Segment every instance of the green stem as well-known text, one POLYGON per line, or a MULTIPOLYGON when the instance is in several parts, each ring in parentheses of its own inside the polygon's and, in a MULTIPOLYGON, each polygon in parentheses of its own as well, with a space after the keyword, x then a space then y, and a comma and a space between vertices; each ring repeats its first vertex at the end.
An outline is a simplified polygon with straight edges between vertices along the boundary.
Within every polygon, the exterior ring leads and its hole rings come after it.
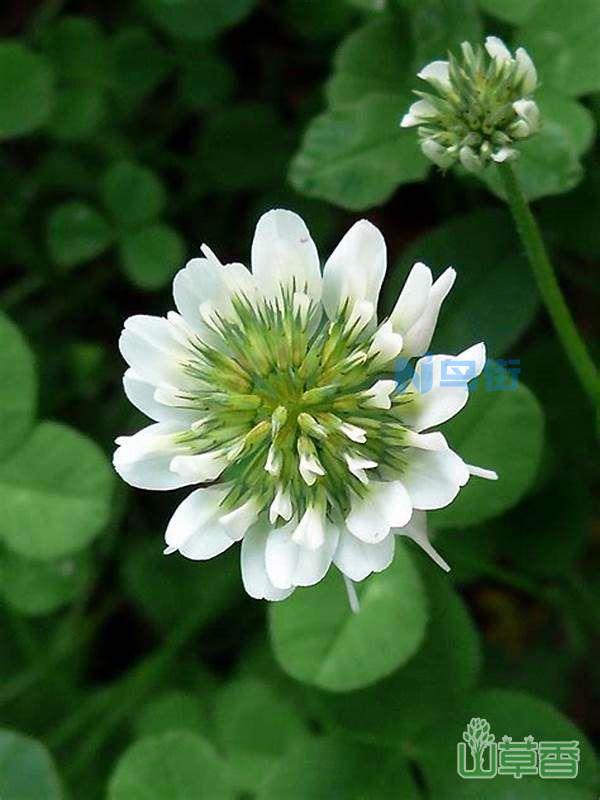
POLYGON ((576 327, 563 296, 557 280, 538 226, 511 165, 505 162, 499 165, 499 170, 505 189, 507 201, 509 205, 520 237, 523 244, 541 296, 566 354, 584 389, 597 410, 600 393, 600 382, 597 370, 576 327))

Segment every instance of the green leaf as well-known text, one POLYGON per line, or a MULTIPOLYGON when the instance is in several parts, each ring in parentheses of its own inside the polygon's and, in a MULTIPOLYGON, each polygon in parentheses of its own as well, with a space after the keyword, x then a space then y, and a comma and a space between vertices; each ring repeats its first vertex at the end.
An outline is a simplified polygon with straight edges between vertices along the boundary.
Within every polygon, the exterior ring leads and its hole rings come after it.
POLYGON ((122 561, 122 579, 125 590, 142 614, 162 630, 168 630, 180 620, 182 608, 197 608, 200 621, 207 622, 220 614, 239 598, 241 591, 239 577, 239 555, 233 548, 217 559, 201 564, 174 555, 166 561, 163 552, 164 547, 161 536, 162 531, 154 530, 144 539, 130 544, 122 561))
MULTIPOLYGON (((578 157, 590 146, 594 138, 595 126, 592 114, 577 102, 552 92, 539 92, 536 96, 539 105, 543 123, 540 132, 518 146, 520 157, 513 165, 524 192, 529 200, 565 192, 579 183, 584 174, 578 157)), ((503 186, 497 169, 490 166, 483 175, 485 183, 499 197, 505 198, 503 186)))
POLYGON ((400 748, 403 743, 409 744, 418 733, 435 723, 441 713, 448 711, 462 702, 465 694, 475 686, 480 666, 480 651, 478 634, 465 606, 446 574, 417 554, 425 583, 429 604, 429 620, 424 642, 415 655, 403 666, 389 677, 371 687, 346 695, 321 694, 316 702, 327 728, 334 726, 343 730, 346 735, 359 740, 400 748))
POLYGON ((113 88, 126 110, 130 106, 139 102, 161 84, 170 73, 173 65, 173 60, 170 55, 144 27, 122 27, 117 30, 111 43, 112 55, 115 65, 116 80, 113 88))
POLYGON ((220 55, 210 48, 206 47, 199 51, 197 47, 191 45, 182 47, 178 59, 180 63, 179 82, 179 93, 187 108, 198 110, 211 109, 224 104, 231 96, 235 83, 235 74, 231 66, 220 55))
POLYGON ((289 132, 276 112, 269 106, 257 103, 245 103, 217 110, 209 116, 205 129, 200 139, 198 151, 198 161, 201 179, 219 192, 233 192, 274 186, 281 182, 291 153, 291 142, 289 132))
POLYGON ((72 201, 55 208, 49 217, 47 231, 47 245, 53 261, 59 266, 68 268, 93 259, 101 254, 111 245, 113 238, 112 232, 108 224, 95 209, 79 201, 72 201))
POLYGON ((108 785, 107 800, 187 800, 191 798, 202 800, 234 800, 235 795, 229 781, 225 765, 209 743, 201 737, 186 731, 174 731, 160 736, 143 738, 131 746, 119 760, 108 785))
POLYGON ((270 605, 270 632, 275 655, 282 668, 297 680, 331 691, 350 691, 373 683, 389 674, 413 656, 423 639, 427 617, 426 600, 420 577, 406 549, 397 543, 394 564, 382 573, 372 577, 358 587, 361 610, 357 615, 351 612, 340 574, 332 570, 327 578, 316 586, 297 590, 287 601, 270 605))
POLYGON ((177 232, 165 224, 155 224, 124 235, 120 245, 122 264, 124 271, 132 282, 141 288, 151 290, 160 288, 168 284, 174 274, 182 265, 185 255, 185 244, 177 232))
POLYGON ((100 185, 100 190, 105 206, 111 213, 116 223, 123 227, 134 227, 155 220, 164 208, 166 200, 164 187, 154 172, 147 168, 128 161, 119 161, 110 166, 102 178, 100 185))
POLYGON ((82 16, 63 16, 56 23, 45 30, 41 40, 42 48, 53 64, 59 80, 67 84, 76 85, 84 85, 107 88, 113 81, 113 66, 108 42, 98 24, 93 18, 82 16))
POLYGON ((331 106, 355 103, 373 94, 399 95, 402 99, 398 101, 396 129, 406 104, 406 99, 414 81, 414 75, 411 67, 413 55, 412 47, 407 35, 407 21, 400 17, 386 15, 370 22, 352 33, 344 40, 335 54, 333 74, 327 85, 327 98, 331 106))
POLYGON ((509 23, 520 24, 524 23, 533 13, 543 0, 479 0, 479 4, 483 10, 501 20, 509 23))
POLYGON ((37 427, 19 450, 7 460, 0 464, 0 505, 3 510, 0 520, 0 535, 11 550, 25 557, 42 560, 53 560, 79 551, 101 532, 109 518, 113 481, 112 471, 103 453, 94 442, 68 426, 54 422, 44 422, 37 427))
POLYGON ((334 737, 320 737, 299 746, 281 761, 277 769, 267 777, 257 796, 257 800, 338 800, 388 800, 393 786, 393 797, 399 800, 417 800, 420 796, 405 757, 395 750, 380 750, 375 747, 343 741, 334 737))
POLYGON ((569 0, 543 0, 536 5, 533 13, 527 17, 525 23, 518 33, 519 44, 526 48, 534 61, 545 86, 567 95, 577 96, 600 90, 600 6, 596 0, 578 0, 575 8, 569 0))
POLYGON ((69 141, 83 139, 94 133, 105 116, 106 108, 103 93, 95 87, 83 86, 84 87, 72 86, 61 89, 57 95, 55 111, 51 118, 49 128, 52 134, 58 139, 69 141))
POLYGON ((0 140, 16 136, 26 135, 40 128, 50 116, 54 100, 53 76, 51 66, 44 57, 31 51, 24 45, 16 41, 0 40, 0 96, 3 100, 0 104, 0 140))
POLYGON ((63 800, 64 796, 59 780, 58 775, 50 754, 42 744, 33 739, 11 730, 4 729, 0 731, 0 797, 4 800, 51 800, 63 800))
POLYGON ((23 558, 7 551, 0 550, 0 594, 11 607, 21 614, 33 616, 49 614, 66 605, 76 598, 89 581, 91 574, 91 562, 85 555, 61 559, 56 561, 42 562, 23 558))
POLYGON ((476 0, 454 0, 450 3, 445 0, 420 0, 413 5, 411 12, 411 26, 415 52, 413 65, 415 73, 430 61, 445 57, 449 49, 456 52, 463 41, 469 41, 474 44, 480 42, 484 34, 476 0))
POLYGON ((384 303, 386 311, 391 311, 410 268, 416 261, 423 261, 437 274, 452 265, 457 271, 456 282, 443 307, 430 351, 435 352, 457 354, 472 344, 483 340, 490 355, 497 356, 507 351, 521 336, 531 323, 539 306, 538 292, 508 213, 500 209, 485 209, 451 219, 415 240, 403 254, 396 268, 389 277, 384 290, 384 303))
POLYGON ((37 402, 37 378, 33 354, 19 330, 5 315, 0 313, 0 427, 2 434, 0 441, 0 461, 25 440, 34 422, 37 402))
POLYGON ((257 790, 267 774, 295 742, 307 735, 307 730, 297 711, 289 701, 277 695, 270 687, 252 678, 242 678, 229 683, 219 690, 214 701, 215 740, 219 749, 227 758, 230 775, 240 789, 252 792, 257 790))
POLYGON ((299 192, 326 200, 349 210, 361 210, 385 202, 399 185, 424 179, 428 171, 429 164, 418 148, 416 136, 403 136, 399 126, 399 118, 409 99, 391 95, 371 95, 354 104, 335 108, 316 117, 309 126, 300 149, 293 159, 290 170, 290 181, 299 192))
POLYGON ((214 37, 221 31, 234 25, 247 16, 257 0, 141 0, 153 21, 173 37, 198 41, 203 41, 214 37))
POLYGON ((201 698, 192 693, 179 690, 171 690, 163 693, 156 697, 143 708, 136 722, 135 728, 138 737, 155 736, 170 732, 183 730, 208 737, 211 732, 207 704, 202 702, 201 698))
POLYGON ((470 383, 470 397, 466 407, 444 426, 444 432, 451 447, 456 450, 467 463, 493 469, 498 473, 499 479, 493 482, 472 478, 450 506, 429 515, 430 523, 436 527, 458 527, 475 524, 499 515, 516 504, 532 486, 538 471, 544 438, 544 420, 543 413, 534 395, 523 384, 519 383, 499 365, 489 362, 482 377, 477 380, 475 390, 470 383))
POLYGON ((596 771, 596 759, 592 748, 578 729, 550 705, 532 696, 504 690, 483 690, 465 700, 464 707, 447 718, 443 717, 417 745, 418 759, 433 798, 441 800, 478 800, 481 796, 481 781, 465 780, 458 776, 456 768, 456 748, 471 717, 485 718, 489 723, 497 742, 505 735, 511 736, 514 742, 532 734, 535 741, 579 741, 581 755, 578 778, 566 781, 545 779, 529 775, 517 782, 512 775, 496 777, 485 782, 485 800, 562 800, 594 800, 597 796, 596 771))

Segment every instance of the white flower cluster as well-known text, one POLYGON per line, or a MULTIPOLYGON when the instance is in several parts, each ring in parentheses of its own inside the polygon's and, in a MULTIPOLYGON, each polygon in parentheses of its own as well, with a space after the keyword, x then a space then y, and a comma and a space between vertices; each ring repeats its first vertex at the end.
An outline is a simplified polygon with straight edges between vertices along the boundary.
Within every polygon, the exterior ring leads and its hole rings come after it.
POLYGON ((363 219, 348 231, 321 270, 317 250, 302 219, 290 211, 273 210, 259 219, 252 247, 252 273, 242 263, 223 265, 208 247, 175 276, 173 287, 176 310, 165 317, 133 316, 126 321, 119 347, 129 366, 123 381, 127 398, 154 422, 134 435, 117 438, 114 466, 132 486, 159 491, 197 485, 172 516, 166 531, 167 554, 176 551, 192 559, 209 559, 241 541, 242 580, 250 596, 272 600, 284 599, 298 586, 312 585, 325 576, 332 562, 354 582, 386 568, 393 559, 395 535, 412 536, 443 568, 448 568, 427 539, 422 512, 449 505, 472 475, 495 479, 495 473, 470 466, 451 450, 441 432, 425 432, 456 414, 468 400, 468 384, 443 386, 442 366, 472 364, 471 378, 483 370, 486 350, 481 343, 458 355, 418 359, 413 379, 401 388, 393 377, 396 359, 422 356, 428 350, 441 306, 453 284, 456 272, 449 268, 435 281, 426 265, 415 263, 389 319, 377 324, 376 307, 386 268, 386 245, 379 230, 363 219))
POLYGON ((462 43, 462 58, 460 62, 451 54, 448 61, 434 61, 423 68, 417 76, 428 83, 432 91, 415 91, 420 99, 411 105, 401 122, 402 127, 418 127, 421 148, 426 157, 445 170, 458 161, 470 172, 480 172, 490 161, 501 162, 516 158, 518 154, 514 144, 533 135, 539 130, 540 120, 539 109, 530 96, 537 87, 537 75, 535 67, 527 52, 522 47, 516 50, 514 57, 499 37, 489 36, 485 43, 486 56, 481 48, 474 50, 469 43, 462 43))

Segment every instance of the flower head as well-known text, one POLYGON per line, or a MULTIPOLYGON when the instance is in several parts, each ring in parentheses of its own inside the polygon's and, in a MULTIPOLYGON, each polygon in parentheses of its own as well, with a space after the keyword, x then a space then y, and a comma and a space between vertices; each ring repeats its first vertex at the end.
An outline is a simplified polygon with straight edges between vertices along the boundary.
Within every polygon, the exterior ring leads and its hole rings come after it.
POLYGON ((482 48, 473 49, 467 41, 461 45, 462 57, 459 61, 450 53, 448 61, 435 61, 427 65, 418 73, 418 77, 429 84, 430 91, 415 91, 420 99, 411 105, 401 122, 402 127, 417 126, 422 152, 444 170, 458 161, 470 172, 480 172, 490 161, 501 162, 516 158, 519 154, 512 145, 537 133, 540 123, 538 106, 530 97, 537 85, 537 74, 532 60, 523 48, 518 48, 514 56, 498 37, 488 36, 485 43, 486 54, 482 48))
POLYGON ((394 550, 394 534, 409 535, 446 568, 429 542, 420 511, 443 507, 452 501, 472 474, 493 478, 495 474, 469 467, 448 446, 442 434, 422 432, 458 413, 468 398, 468 386, 442 387, 442 363, 473 361, 472 377, 481 372, 486 358, 483 343, 460 355, 418 359, 413 380, 402 389, 392 377, 395 360, 423 355, 429 346, 440 308, 456 277, 450 268, 435 281, 425 265, 414 265, 389 319, 378 325, 375 307, 386 269, 386 247, 380 232, 367 221, 359 221, 345 235, 321 271, 317 250, 302 219, 290 211, 274 210, 259 219, 252 247, 252 272, 240 264, 223 265, 207 246, 174 278, 173 293, 177 310, 166 317, 134 316, 126 321, 119 348, 129 365, 123 382, 129 400, 155 422, 134 435, 118 439, 113 463, 121 476, 135 487, 160 490, 200 484, 178 507, 166 530, 167 553, 177 551, 192 559, 209 559, 241 540, 242 578, 251 596, 276 600, 288 596, 296 586, 312 585, 323 577, 333 561, 349 579, 359 580, 390 565, 394 550))

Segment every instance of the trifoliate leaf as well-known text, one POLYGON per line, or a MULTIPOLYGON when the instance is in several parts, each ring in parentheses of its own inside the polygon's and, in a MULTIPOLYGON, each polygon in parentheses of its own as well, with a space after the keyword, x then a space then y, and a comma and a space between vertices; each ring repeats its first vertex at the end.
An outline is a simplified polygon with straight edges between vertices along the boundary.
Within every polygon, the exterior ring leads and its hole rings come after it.
POLYGON ((309 126, 300 149, 293 159, 290 170, 290 181, 299 192, 326 200, 349 210, 361 210, 385 202, 400 184, 421 180, 427 174, 429 163, 420 151, 415 136, 403 136, 399 126, 399 114, 409 101, 408 96, 384 95, 370 95, 355 104, 337 107, 316 117, 309 126))
POLYGON ((102 216, 92 207, 78 201, 72 201, 58 207, 52 212, 48 220, 47 237, 47 244, 53 261, 59 266, 68 268, 97 257, 109 247, 112 242, 113 236, 111 229, 102 216))
POLYGON ((125 109, 137 103, 153 91, 168 75, 173 65, 173 60, 170 55, 144 27, 119 27, 111 43, 112 55, 114 60, 116 77, 114 89, 125 109))
POLYGON ((90 579, 91 571, 91 564, 86 554, 68 557, 53 561, 46 562, 23 558, 5 550, 0 550, 0 595, 11 607, 21 614, 33 616, 49 614, 69 603, 79 594, 90 579))
POLYGON ((82 139, 95 132, 106 112, 106 107, 103 92, 95 87, 86 86, 82 87, 70 86, 60 90, 57 94, 55 111, 50 121, 50 131, 58 139, 69 141, 82 139))
POLYGON ((143 5, 153 21, 171 35, 177 38, 199 41, 203 41, 214 37, 221 31, 234 25, 242 20, 250 11, 257 0, 174 0, 142 0, 143 5))
POLYGON ((530 695, 504 690, 483 690, 466 699, 463 708, 448 716, 441 716, 425 737, 416 744, 417 757, 432 797, 444 799, 478 800, 481 796, 481 780, 465 780, 456 773, 457 744, 463 741, 462 734, 471 718, 478 717, 486 720, 497 741, 501 741, 503 736, 510 736, 515 742, 531 735, 535 742, 578 741, 580 749, 579 775, 571 780, 544 779, 532 774, 517 780, 511 775, 497 775, 494 779, 485 781, 485 800, 558 800, 594 800, 597 794, 596 773, 596 758, 583 733, 549 704, 530 695))
POLYGON ((391 311, 409 270, 416 261, 424 261, 437 276, 448 266, 453 266, 457 272, 456 282, 442 309, 430 352, 457 354, 467 347, 479 341, 484 341, 489 355, 499 356, 515 343, 531 323, 539 306, 539 295, 509 214, 502 209, 487 209, 451 219, 415 240, 402 255, 399 263, 388 279, 384 295, 385 309, 391 311))
POLYGON ((40 742, 12 730, 0 729, 0 796, 5 800, 52 800, 61 800, 65 798, 54 763, 50 754, 40 742))
POLYGON ((25 440, 34 422, 37 399, 37 378, 33 354, 24 338, 18 329, 4 314, 0 314, 0 428, 2 432, 0 439, 0 460, 4 459, 20 444, 25 440))
POLYGON ((305 725, 293 705, 283 697, 278 696, 270 687, 253 678, 242 678, 228 684, 218 691, 214 699, 215 740, 220 750, 226 756, 231 777, 242 790, 255 792, 264 780, 264 776, 273 769, 279 759, 300 739, 308 735, 305 725))
POLYGON ((543 0, 536 5, 532 14, 528 15, 524 24, 517 34, 519 44, 525 47, 533 60, 545 86, 571 96, 583 95, 600 89, 600 4, 595 0, 578 0, 575 6, 568 0, 543 0))
POLYGON ((229 781, 225 764, 205 739, 187 731, 174 731, 160 736, 144 738, 133 744, 119 760, 109 783, 107 800, 184 800, 194 798, 210 800, 234 800, 235 794, 229 781))
POLYGON ((516 504, 531 487, 537 475, 544 438, 544 419, 542 410, 534 395, 508 371, 494 362, 488 362, 483 375, 477 380, 475 389, 470 383, 470 396, 466 407, 444 426, 444 432, 451 447, 456 450, 467 463, 495 470, 500 478, 493 482, 472 477, 453 503, 444 509, 430 513, 429 518, 434 527, 458 527, 475 524, 499 515, 516 504))
POLYGON ((481 20, 476 0, 455 0, 449 3, 444 0, 421 0, 412 6, 410 18, 414 51, 413 72, 417 72, 427 63, 446 56, 449 50, 456 52, 464 40, 475 44, 482 39, 483 33, 481 20))
POLYGON ((105 205, 118 225, 124 227, 133 227, 155 220, 162 211, 166 201, 164 188, 161 182, 154 172, 147 168, 128 161, 120 161, 114 163, 103 176, 100 186, 100 191, 105 205))
POLYGON ((122 265, 125 272, 132 282, 142 288, 151 290, 160 288, 168 284, 175 272, 182 267, 185 253, 185 244, 177 232, 165 224, 155 224, 124 235, 120 245, 122 265))
POLYGON ((54 100, 54 86, 52 69, 46 58, 32 51, 19 42, 6 40, 0 43, 0 95, 2 99, 0 105, 0 140, 16 136, 26 135, 40 128, 50 116, 54 100))
MULTIPOLYGON (((344 40, 335 54, 333 74, 327 85, 327 96, 330 106, 353 104, 373 94, 400 95, 404 104, 414 81, 413 71, 411 67, 413 53, 409 38, 406 20, 386 15, 375 19, 353 32, 344 40)), ((397 128, 404 106, 399 102, 395 127, 397 128)))
POLYGON ((192 693, 179 690, 172 690, 163 693, 151 700, 142 710, 135 724, 136 733, 139 737, 160 735, 173 731, 183 730, 208 737, 212 733, 208 709, 208 703, 203 703, 201 698, 192 693))
POLYGON ((41 40, 42 48, 52 62, 59 80, 64 83, 72 85, 85 85, 107 88, 113 81, 113 67, 108 43, 98 23, 93 18, 82 16, 64 16, 44 31, 41 40))
POLYGON ((484 11, 503 21, 510 23, 519 24, 524 23, 533 13, 543 0, 479 0, 479 4, 484 11))
POLYGON ((415 551, 415 559, 419 559, 429 602, 429 619, 423 643, 415 655, 403 666, 389 677, 373 686, 346 695, 320 694, 316 702, 327 727, 333 725, 344 730, 345 735, 361 740, 399 748, 435 721, 443 710, 448 710, 461 703, 466 693, 474 687, 480 667, 480 652, 478 636, 473 621, 447 575, 434 565, 423 560, 427 557, 415 551))
POLYGON ((348 691, 369 685, 386 676, 403 664, 416 652, 423 639, 427 617, 426 599, 420 577, 407 550, 397 543, 396 556, 392 567, 356 586, 360 599, 360 613, 354 615, 350 609, 341 575, 333 570, 319 585, 298 590, 287 600, 270 606, 270 630, 275 656, 284 670, 298 680, 331 691, 348 691))
POLYGON ((405 756, 395 749, 381 750, 374 746, 360 745, 331 736, 315 738, 295 748, 266 779, 257 796, 257 800, 273 800, 277 798, 288 800, 351 800, 388 800, 393 797, 403 800, 417 800, 419 794, 405 756))
POLYGON ((53 560, 79 551, 101 532, 109 518, 113 479, 112 471, 106 457, 94 442, 68 426, 54 422, 44 422, 37 427, 19 450, 0 464, 0 506, 3 510, 0 520, 0 535, 11 550, 25 557, 42 560, 53 560))

